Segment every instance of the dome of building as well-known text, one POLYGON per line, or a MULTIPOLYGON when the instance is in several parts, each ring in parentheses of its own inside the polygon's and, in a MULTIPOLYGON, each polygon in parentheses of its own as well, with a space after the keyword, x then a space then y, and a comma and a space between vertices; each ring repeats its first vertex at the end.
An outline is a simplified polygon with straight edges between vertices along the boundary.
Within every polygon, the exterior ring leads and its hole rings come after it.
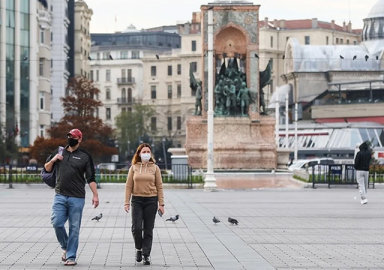
POLYGON ((365 18, 368 19, 373 18, 377 18, 384 17, 384 0, 379 0, 372 8, 367 17, 365 18))
POLYGON ((135 26, 132 24, 131 25, 127 27, 124 31, 121 32, 125 33, 136 32, 140 32, 140 30, 137 30, 135 26))

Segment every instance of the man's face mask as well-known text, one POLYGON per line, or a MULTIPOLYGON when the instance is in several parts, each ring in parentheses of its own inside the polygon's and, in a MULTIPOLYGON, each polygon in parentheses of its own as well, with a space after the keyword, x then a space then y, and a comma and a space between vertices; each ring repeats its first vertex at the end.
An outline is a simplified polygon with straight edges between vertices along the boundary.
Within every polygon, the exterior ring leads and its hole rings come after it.
POLYGON ((75 146, 79 143, 78 139, 70 138, 68 138, 68 143, 70 147, 74 147, 75 146))

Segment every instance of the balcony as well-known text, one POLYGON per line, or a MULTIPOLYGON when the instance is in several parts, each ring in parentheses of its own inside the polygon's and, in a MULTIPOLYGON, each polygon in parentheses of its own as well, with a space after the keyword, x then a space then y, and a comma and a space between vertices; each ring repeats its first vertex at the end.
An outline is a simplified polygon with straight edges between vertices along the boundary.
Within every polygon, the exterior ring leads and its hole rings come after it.
POLYGON ((130 85, 135 84, 135 79, 134 77, 131 77, 127 78, 117 78, 117 84, 120 85, 130 85))
POLYGON ((48 11, 44 10, 39 10, 38 13, 38 19, 40 24, 43 29, 52 27, 51 26, 51 16, 48 11))
POLYGON ((131 105, 135 103, 136 103, 136 102, 135 98, 130 98, 125 97, 121 98, 117 98, 117 104, 120 105, 131 105))

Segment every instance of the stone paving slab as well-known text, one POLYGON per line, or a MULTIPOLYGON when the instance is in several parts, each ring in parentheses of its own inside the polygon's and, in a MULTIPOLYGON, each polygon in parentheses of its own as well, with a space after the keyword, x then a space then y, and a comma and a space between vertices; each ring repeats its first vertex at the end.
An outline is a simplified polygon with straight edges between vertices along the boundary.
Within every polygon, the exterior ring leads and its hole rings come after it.
MULTIPOLYGON (((263 269, 384 269, 384 203, 383 188, 368 191, 369 204, 361 205, 358 199, 358 191, 354 188, 283 189, 229 190, 214 192, 205 192, 201 190, 165 190, 166 214, 162 217, 156 216, 151 267, 134 263, 134 247, 130 228, 131 216, 123 211, 124 185, 117 185, 113 188, 99 190, 101 204, 96 210, 91 207, 91 192, 88 191, 84 210, 78 255, 78 265, 73 269, 170 269, 201 270, 222 269, 263 269), (174 223, 164 221, 168 216, 180 214, 180 220, 174 223), (231 225, 226 221, 229 216, 239 220, 239 226, 231 225), (103 218, 98 222, 90 219, 103 212, 103 218), (212 221, 214 215, 222 221, 215 225, 212 221)), ((61 252, 50 223, 51 205, 55 191, 44 187, 7 189, 3 184, 0 188, 0 269, 69 269, 60 262, 61 252)))

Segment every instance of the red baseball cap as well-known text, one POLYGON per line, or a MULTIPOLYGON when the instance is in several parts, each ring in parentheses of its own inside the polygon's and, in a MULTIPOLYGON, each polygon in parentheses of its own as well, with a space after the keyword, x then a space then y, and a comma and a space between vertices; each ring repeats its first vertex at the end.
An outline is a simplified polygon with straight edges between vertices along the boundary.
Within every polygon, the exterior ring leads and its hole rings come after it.
POLYGON ((66 135, 69 136, 67 135, 72 135, 74 137, 82 138, 82 132, 78 129, 73 129, 66 135))

